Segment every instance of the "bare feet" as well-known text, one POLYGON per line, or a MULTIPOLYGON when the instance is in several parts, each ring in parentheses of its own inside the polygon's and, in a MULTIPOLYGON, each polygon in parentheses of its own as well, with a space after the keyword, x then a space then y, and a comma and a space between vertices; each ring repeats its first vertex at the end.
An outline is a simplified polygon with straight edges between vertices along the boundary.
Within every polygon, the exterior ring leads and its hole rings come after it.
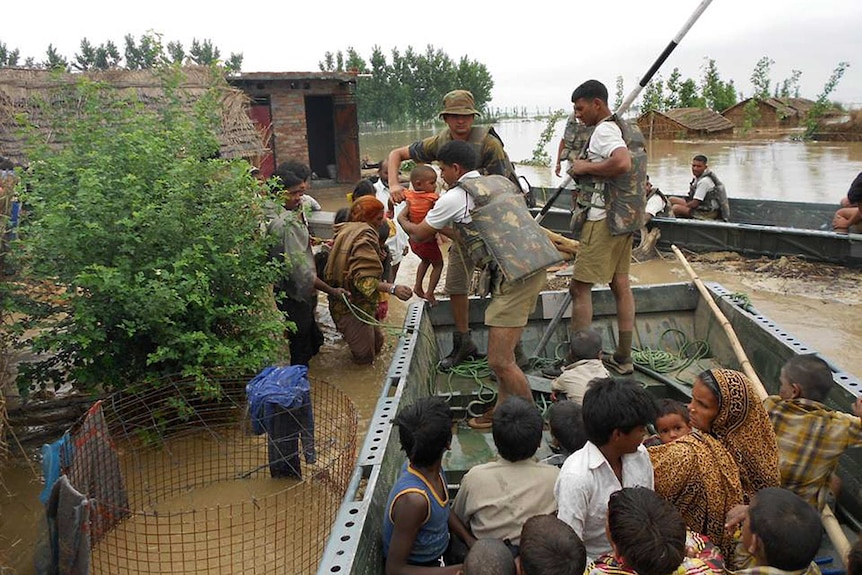
POLYGON ((424 298, 428 303, 430 307, 432 307, 436 306, 438 302, 434 296, 433 292, 428 292, 430 293, 426 293, 424 298))
POLYGON ((414 295, 418 296, 420 298, 425 299, 426 295, 420 283, 418 283, 414 285, 413 290, 414 295))

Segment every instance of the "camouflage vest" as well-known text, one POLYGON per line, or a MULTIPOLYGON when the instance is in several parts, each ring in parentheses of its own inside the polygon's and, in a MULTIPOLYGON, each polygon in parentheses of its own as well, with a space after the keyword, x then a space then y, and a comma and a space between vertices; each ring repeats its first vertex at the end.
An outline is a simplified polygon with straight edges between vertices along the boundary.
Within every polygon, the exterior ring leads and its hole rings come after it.
POLYGON ((477 266, 492 265, 501 273, 505 282, 519 281, 562 261, 559 253, 539 224, 534 220, 513 183, 503 176, 492 175, 464 180, 458 184, 473 198, 474 206, 470 213, 471 223, 458 226, 471 259, 477 266))
MULTIPOLYGON (((526 179, 517 175, 515 168, 505 151, 502 158, 499 158, 502 170, 502 175, 514 183, 518 188, 526 204, 530 207, 535 207, 535 200, 530 189, 530 186, 526 179)), ((503 150, 505 145, 499 135, 492 126, 474 126, 472 129, 467 141, 473 146, 481 165, 483 161, 484 146, 486 141, 486 137, 491 137, 497 140, 503 150)), ((487 172, 486 167, 482 166, 479 170, 482 175, 492 175, 487 172)))
POLYGON ((697 183, 703 178, 709 177, 713 181, 714 188, 707 193, 700 207, 698 207, 699 211, 719 211, 719 219, 726 221, 730 221, 730 208, 725 186, 721 181, 711 170, 707 170, 700 178, 694 178, 690 185, 689 199, 693 198, 697 183))
MULTIPOLYGON (((577 182, 582 198, 577 201, 579 205, 590 205, 592 194, 601 192, 607 212, 607 223, 613 236, 627 234, 640 229, 644 223, 644 218, 646 191, 647 159, 643 134, 636 124, 618 118, 613 115, 604 121, 613 121, 619 127, 631 157, 632 169, 612 179, 600 178, 589 176, 577 176, 577 182)), ((590 143, 588 139, 580 155, 584 160, 590 143)))

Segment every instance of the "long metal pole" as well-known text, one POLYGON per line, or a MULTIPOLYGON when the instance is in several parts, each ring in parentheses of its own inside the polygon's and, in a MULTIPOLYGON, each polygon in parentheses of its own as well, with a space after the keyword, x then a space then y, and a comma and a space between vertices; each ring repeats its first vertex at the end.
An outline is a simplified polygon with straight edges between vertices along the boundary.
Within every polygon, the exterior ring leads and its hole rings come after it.
MULTIPOLYGON (((627 96, 614 113, 615 115, 620 116, 625 113, 644 88, 705 10, 711 4, 712 0, 702 0, 702 1, 683 26, 673 38, 641 79, 637 87, 627 96)), ((537 219, 540 223, 562 191, 562 184, 555 193, 543 207, 537 219)), ((557 313, 541 339, 546 343, 550 338, 551 331, 555 330, 562 318, 562 313, 557 313)), ((572 299, 571 292, 567 292, 561 307, 563 311, 570 305, 572 299)), ((540 351, 538 345, 534 356, 540 351)), ((564 184, 568 183, 567 179, 564 184)))

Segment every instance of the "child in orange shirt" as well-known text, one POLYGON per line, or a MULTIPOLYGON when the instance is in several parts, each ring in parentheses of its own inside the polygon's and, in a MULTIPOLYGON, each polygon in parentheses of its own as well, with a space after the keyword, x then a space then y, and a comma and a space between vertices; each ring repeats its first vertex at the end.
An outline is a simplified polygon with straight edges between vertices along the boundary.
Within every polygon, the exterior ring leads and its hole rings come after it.
MULTIPOLYGON (((436 304, 434 292, 442 274, 443 264, 443 258, 436 237, 426 242, 415 242, 411 239, 409 243, 411 250, 422 260, 417 268, 415 283, 413 290, 415 294, 424 299, 432 306, 436 304), (431 270, 427 289, 423 289, 423 281, 430 266, 431 270)), ((436 191, 437 174, 433 168, 427 165, 417 165, 411 172, 411 189, 405 191, 406 199, 409 203, 409 220, 413 223, 421 223, 439 197, 436 191)))

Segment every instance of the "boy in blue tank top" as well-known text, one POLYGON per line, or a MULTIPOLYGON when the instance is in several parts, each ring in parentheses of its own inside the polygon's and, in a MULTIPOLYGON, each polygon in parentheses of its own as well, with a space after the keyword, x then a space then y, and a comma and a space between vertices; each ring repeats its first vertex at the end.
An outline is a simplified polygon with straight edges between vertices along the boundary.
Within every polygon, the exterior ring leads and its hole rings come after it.
POLYGON ((420 572, 455 575, 460 571, 461 565, 443 566, 442 557, 450 543, 450 530, 471 547, 475 540, 461 520, 454 514, 450 513, 449 496, 441 461, 450 444, 452 435, 452 415, 448 404, 440 397, 421 398, 401 411, 393 421, 398 427, 401 445, 408 459, 389 494, 383 525, 383 548, 387 575, 417 572, 415 567, 427 567, 420 572))

